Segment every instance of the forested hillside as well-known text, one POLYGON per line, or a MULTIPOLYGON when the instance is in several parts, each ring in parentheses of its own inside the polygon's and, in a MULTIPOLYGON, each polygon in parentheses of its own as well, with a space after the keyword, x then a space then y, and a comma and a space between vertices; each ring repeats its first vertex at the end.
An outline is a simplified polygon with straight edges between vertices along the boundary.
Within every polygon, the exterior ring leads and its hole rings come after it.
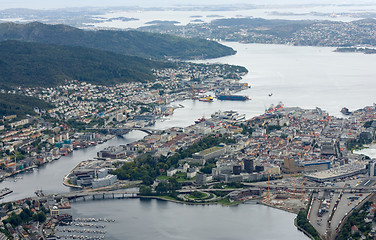
POLYGON ((213 41, 195 38, 184 38, 165 34, 151 33, 136 31, 115 31, 111 30, 91 31, 86 31, 65 25, 49 25, 36 22, 26 24, 6 23, 0 24, 0 41, 9 40, 16 40, 30 42, 35 42, 61 45, 78 46, 109 51, 125 55, 139 56, 144 58, 161 59, 171 58, 178 59, 209 58, 214 58, 234 54, 236 53, 233 49, 213 41))
POLYGON ((15 41, 0 42, 0 88, 8 88, 14 86, 54 86, 61 83, 65 80, 77 80, 84 81, 96 84, 109 85, 122 82, 141 81, 153 80, 152 68, 174 67, 174 63, 152 61, 136 57, 122 55, 104 51, 79 47, 61 46, 36 43, 30 43, 15 41))

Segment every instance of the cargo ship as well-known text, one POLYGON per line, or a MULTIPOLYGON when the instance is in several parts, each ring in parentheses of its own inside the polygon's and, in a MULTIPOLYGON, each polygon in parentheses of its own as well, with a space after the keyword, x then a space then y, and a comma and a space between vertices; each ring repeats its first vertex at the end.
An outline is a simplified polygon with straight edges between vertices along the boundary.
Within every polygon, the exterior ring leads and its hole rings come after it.
POLYGON ((217 98, 219 100, 223 100, 238 101, 245 101, 250 99, 246 96, 236 95, 218 95, 217 98))
POLYGON ((0 193, 0 198, 3 198, 4 196, 9 194, 13 192, 13 191, 6 187, 7 188, 2 189, 0 193))
POLYGON ((269 114, 270 113, 274 112, 284 107, 284 104, 281 102, 279 102, 277 106, 275 106, 272 104, 269 108, 264 111, 269 114))

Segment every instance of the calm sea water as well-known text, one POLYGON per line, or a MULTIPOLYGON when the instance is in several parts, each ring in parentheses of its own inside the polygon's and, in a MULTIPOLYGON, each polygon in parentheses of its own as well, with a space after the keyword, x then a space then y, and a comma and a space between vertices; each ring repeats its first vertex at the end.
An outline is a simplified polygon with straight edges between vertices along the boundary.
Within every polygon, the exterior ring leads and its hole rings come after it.
POLYGON ((352 111, 373 104, 376 100, 374 93, 376 86, 376 70, 375 66, 376 55, 368 55, 357 53, 339 53, 333 52, 334 48, 324 47, 299 47, 280 45, 250 44, 244 44, 232 42, 222 42, 238 51, 236 55, 197 62, 212 63, 224 63, 245 66, 250 72, 242 79, 252 87, 239 93, 248 96, 252 100, 243 102, 215 101, 210 103, 191 100, 180 101, 176 103, 186 107, 177 109, 172 117, 158 122, 155 127, 160 128, 193 124, 194 120, 203 116, 208 117, 216 111, 233 110, 246 114, 248 118, 262 114, 272 104, 276 105, 281 100, 285 106, 296 106, 310 109, 318 107, 337 117, 342 117, 340 110, 346 106, 352 111))
POLYGON ((197 206, 179 204, 157 200, 149 200, 129 199, 127 200, 110 200, 88 201, 73 204, 70 211, 73 216, 82 218, 95 217, 115 219, 115 222, 106 224, 106 232, 105 239, 118 240, 129 239, 136 240, 153 239, 157 240, 196 239, 224 240, 231 239, 237 240, 260 239, 270 240, 275 239, 289 240, 294 239, 298 240, 303 239, 308 239, 304 234, 296 229, 293 223, 295 215, 290 213, 268 207, 254 203, 242 204, 238 206, 226 207, 217 205, 197 206))

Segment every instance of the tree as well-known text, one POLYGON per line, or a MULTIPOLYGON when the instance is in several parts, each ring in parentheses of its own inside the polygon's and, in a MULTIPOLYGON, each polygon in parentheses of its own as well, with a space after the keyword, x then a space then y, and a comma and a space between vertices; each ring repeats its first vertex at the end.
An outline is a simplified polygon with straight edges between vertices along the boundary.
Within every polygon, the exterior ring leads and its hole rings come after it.
POLYGON ((202 168, 199 170, 203 173, 207 174, 211 174, 212 172, 212 167, 210 166, 206 166, 202 168))
POLYGON ((181 189, 181 184, 178 182, 176 177, 171 177, 169 180, 169 190, 172 192, 177 192, 175 191, 181 189))
POLYGON ((162 195, 167 194, 168 190, 168 183, 166 182, 160 182, 155 189, 157 194, 158 195, 162 195))
POLYGON ((142 180, 143 184, 148 185, 149 185, 153 184, 154 180, 151 176, 147 175, 143 176, 142 180))
POLYGON ((38 212, 38 220, 41 224, 42 223, 46 221, 46 215, 42 210, 39 214, 38 212))
POLYGON ((5 207, 7 211, 11 211, 13 208, 13 204, 10 202, 8 202, 5 206, 5 207))
POLYGON ((189 197, 199 199, 206 197, 206 194, 198 191, 195 191, 191 193, 189 197))
POLYGON ((146 196, 151 195, 152 191, 151 187, 145 186, 141 186, 139 190, 140 191, 140 195, 142 195, 146 196))

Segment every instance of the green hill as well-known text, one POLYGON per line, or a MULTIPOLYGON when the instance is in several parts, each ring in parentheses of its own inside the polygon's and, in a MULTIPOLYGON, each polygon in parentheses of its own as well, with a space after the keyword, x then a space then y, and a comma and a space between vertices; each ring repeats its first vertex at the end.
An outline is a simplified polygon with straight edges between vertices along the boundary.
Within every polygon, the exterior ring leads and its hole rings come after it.
POLYGON ((197 57, 204 58, 213 58, 235 54, 233 49, 225 46, 213 41, 209 41, 202 39, 185 38, 163 34, 150 33, 135 31, 112 31, 108 30, 94 31, 86 31, 65 25, 49 25, 36 22, 26 24, 6 23, 0 24, 0 41, 9 40, 16 40, 30 42, 35 42, 60 45, 79 46, 109 51, 125 55, 139 56, 144 58, 163 59, 169 58, 180 59, 192 59, 197 57))
POLYGON ((47 109, 52 108, 52 106, 44 101, 37 98, 16 94, 0 93, 0 117, 14 114, 18 116, 18 117, 22 117, 26 115, 26 114, 35 115, 34 110, 35 107, 38 107, 40 109, 47 109))
POLYGON ((174 67, 172 63, 152 61, 136 57, 122 55, 104 51, 79 47, 61 46, 36 43, 30 43, 15 41, 0 42, 0 88, 7 88, 20 85, 27 86, 54 86, 61 83, 65 80, 71 80, 73 79, 103 85, 109 85, 122 82, 141 81, 153 80, 152 68, 174 67))

